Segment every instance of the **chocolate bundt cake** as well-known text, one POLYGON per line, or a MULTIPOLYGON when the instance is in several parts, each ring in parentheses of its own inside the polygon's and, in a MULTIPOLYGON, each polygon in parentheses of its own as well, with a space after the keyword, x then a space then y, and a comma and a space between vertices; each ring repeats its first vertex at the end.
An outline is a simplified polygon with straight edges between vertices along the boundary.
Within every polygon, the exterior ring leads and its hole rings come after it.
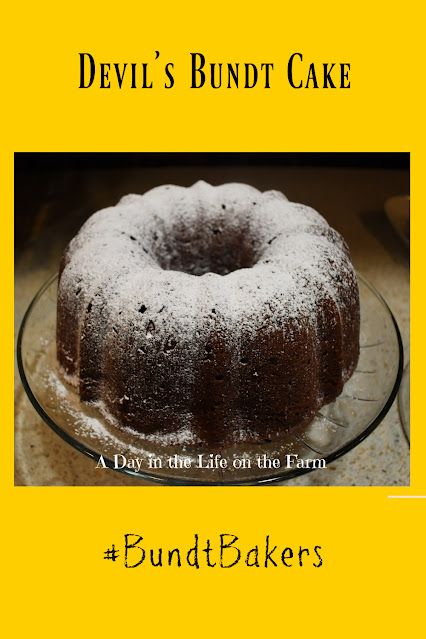
POLYGON ((191 187, 161 186, 141 195, 126 195, 116 206, 94 213, 67 247, 60 267, 57 318, 57 357, 66 378, 77 386, 82 402, 93 402, 120 427, 129 427, 146 437, 163 436, 169 441, 183 433, 206 445, 221 446, 243 441, 274 440, 285 430, 311 421, 319 408, 335 399, 354 370, 359 356, 359 301, 356 277, 345 242, 313 208, 290 202, 278 191, 263 192, 244 184, 211 185, 199 181, 191 187))

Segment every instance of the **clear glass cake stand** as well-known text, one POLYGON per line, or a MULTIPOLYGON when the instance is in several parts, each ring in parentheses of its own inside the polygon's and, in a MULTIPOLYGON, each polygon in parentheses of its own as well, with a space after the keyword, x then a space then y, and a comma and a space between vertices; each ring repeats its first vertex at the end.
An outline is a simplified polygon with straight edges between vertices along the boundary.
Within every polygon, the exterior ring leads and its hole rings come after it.
POLYGON ((399 412, 402 425, 408 444, 410 445, 410 363, 408 363, 405 368, 403 373, 398 395, 398 400, 399 412))
POLYGON ((258 484, 285 480, 320 468, 323 463, 328 464, 357 446, 380 424, 395 399, 401 379, 403 363, 402 342, 397 324, 387 304, 377 291, 359 274, 361 314, 360 358, 355 373, 345 386, 341 395, 332 403, 322 408, 309 426, 283 433, 279 441, 254 445, 240 444, 220 451, 221 462, 209 451, 188 445, 172 446, 143 438, 133 431, 114 428, 107 422, 96 408, 80 402, 76 392, 60 378, 57 370, 55 333, 56 325, 57 274, 44 284, 31 303, 22 321, 18 338, 17 352, 18 366, 24 388, 33 406, 49 427, 71 446, 98 463, 101 455, 106 466, 127 474, 160 483, 179 485, 211 485, 258 484))

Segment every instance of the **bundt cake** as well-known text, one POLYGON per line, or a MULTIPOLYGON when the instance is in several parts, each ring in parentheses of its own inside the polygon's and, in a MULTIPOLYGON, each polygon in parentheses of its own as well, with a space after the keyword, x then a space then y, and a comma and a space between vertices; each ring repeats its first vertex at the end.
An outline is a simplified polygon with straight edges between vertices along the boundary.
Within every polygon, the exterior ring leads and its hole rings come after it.
POLYGON ((60 268, 57 313, 57 358, 65 377, 78 388, 81 401, 94 402, 120 428, 130 427, 145 437, 164 437, 171 441, 183 433, 196 442, 211 446, 224 446, 243 441, 252 442, 276 440, 284 430, 310 422, 321 407, 335 399, 354 370, 359 356, 359 301, 357 280, 344 239, 314 209, 288 201, 280 191, 263 192, 242 183, 213 186, 201 181, 188 188, 170 185, 157 187, 142 195, 126 195, 117 205, 92 214, 66 249, 60 268))

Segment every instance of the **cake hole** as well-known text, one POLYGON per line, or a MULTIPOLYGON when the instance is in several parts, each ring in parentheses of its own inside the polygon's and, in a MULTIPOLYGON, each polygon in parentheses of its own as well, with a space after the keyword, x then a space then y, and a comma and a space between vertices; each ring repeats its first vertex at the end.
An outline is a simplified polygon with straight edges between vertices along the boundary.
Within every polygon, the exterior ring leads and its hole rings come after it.
MULTIPOLYGON (((256 232, 255 225, 249 226, 246 216, 243 212, 237 221, 233 216, 223 215, 218 210, 210 211, 210 219, 207 225, 204 216, 197 217, 193 211, 183 212, 179 215, 177 224, 166 219, 163 228, 158 234, 158 241, 154 241, 152 234, 141 249, 150 255, 162 269, 183 272, 191 275, 202 276, 208 273, 213 273, 224 276, 238 270, 252 267, 261 259, 265 246, 261 238, 262 234, 256 232)), ((227 204, 221 204, 222 210, 226 209, 227 204)), ((248 209, 252 207, 249 200, 248 209)))
POLYGON ((144 314, 147 309, 147 307, 143 304, 142 304, 139 309, 139 313, 144 314))
POLYGON ((92 309, 92 302, 90 302, 87 307, 87 312, 90 313, 92 309))
POLYGON ((112 330, 114 331, 116 335, 118 335, 118 331, 115 326, 112 326, 112 330))
POLYGON ((136 238, 132 235, 129 236, 132 241, 136 241, 136 238))
POLYGON ((240 363, 243 365, 247 365, 249 361, 247 358, 243 357, 241 358, 240 359, 240 363))
POLYGON ((76 292, 75 295, 78 296, 81 292, 82 288, 81 290, 81 287, 79 287, 76 292))
POLYGON ((268 240, 267 244, 268 242, 268 245, 271 245, 274 240, 277 239, 278 236, 277 235, 273 237, 269 240, 268 240))

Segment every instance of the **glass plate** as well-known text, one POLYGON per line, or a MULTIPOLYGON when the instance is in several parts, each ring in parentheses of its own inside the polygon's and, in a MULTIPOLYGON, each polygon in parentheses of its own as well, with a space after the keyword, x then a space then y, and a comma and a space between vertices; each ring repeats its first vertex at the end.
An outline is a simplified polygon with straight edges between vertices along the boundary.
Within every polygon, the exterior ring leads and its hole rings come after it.
POLYGON ((383 298, 362 276, 358 275, 360 294, 361 316, 360 358, 355 373, 346 384, 341 395, 332 403, 322 408, 310 425, 284 433, 279 441, 254 445, 240 444, 222 450, 219 455, 188 445, 173 446, 152 441, 130 430, 120 430, 111 426, 94 407, 80 402, 74 390, 59 377, 56 361, 56 320, 57 274, 47 281, 34 298, 23 319, 18 336, 17 355, 19 370, 24 388, 31 402, 44 421, 71 446, 98 462, 101 454, 106 466, 127 474, 166 484, 230 485, 235 484, 256 484, 284 480, 321 468, 355 447, 373 431, 385 416, 393 402, 401 380, 403 357, 401 337, 395 319, 383 298))
POLYGON ((410 364, 408 363, 404 370, 398 396, 398 401, 400 417, 403 428, 408 444, 410 444, 410 364))

